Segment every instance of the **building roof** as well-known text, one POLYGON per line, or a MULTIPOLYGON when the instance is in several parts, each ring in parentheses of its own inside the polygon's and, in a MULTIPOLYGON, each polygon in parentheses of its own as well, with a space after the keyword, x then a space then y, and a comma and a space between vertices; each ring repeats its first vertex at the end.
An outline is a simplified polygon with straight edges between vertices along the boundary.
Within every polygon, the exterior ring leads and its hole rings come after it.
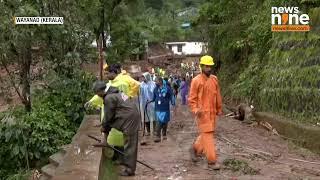
POLYGON ((188 42, 167 42, 164 44, 169 45, 184 45, 188 42))
POLYGON ((202 43, 207 44, 207 42, 202 42, 198 41, 200 42, 192 41, 184 41, 182 42, 167 42, 164 44, 169 45, 184 45, 188 43, 202 43))

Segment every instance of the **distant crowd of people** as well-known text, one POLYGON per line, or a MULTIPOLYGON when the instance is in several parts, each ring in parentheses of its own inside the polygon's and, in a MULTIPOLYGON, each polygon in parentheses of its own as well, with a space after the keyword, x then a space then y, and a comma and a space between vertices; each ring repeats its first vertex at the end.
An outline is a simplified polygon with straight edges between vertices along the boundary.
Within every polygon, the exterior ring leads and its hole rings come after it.
MULTIPOLYGON (((113 64, 105 67, 105 80, 108 82, 100 81, 95 82, 93 88, 95 95, 85 105, 86 109, 92 107, 101 109, 101 132, 105 135, 100 145, 110 145, 120 150, 124 151, 125 156, 116 155, 114 160, 118 160, 126 168, 119 174, 123 176, 131 176, 135 174, 138 148, 138 133, 139 129, 143 129, 143 135, 147 137, 153 135, 153 142, 158 143, 167 139, 167 131, 171 116, 171 110, 175 109, 177 105, 177 99, 180 94, 181 100, 181 106, 188 105, 195 116, 199 130, 199 135, 192 147, 190 151, 192 160, 196 161, 198 156, 205 154, 208 160, 208 164, 217 168, 214 140, 213 134, 215 127, 216 116, 222 114, 221 107, 221 97, 217 78, 210 73, 214 64, 212 56, 202 56, 199 62, 202 72, 194 78, 194 73, 198 64, 194 63, 188 64, 181 64, 182 68, 191 69, 192 74, 187 74, 182 76, 170 74, 168 77, 165 71, 159 68, 151 68, 146 72, 140 74, 138 79, 132 78, 127 72, 122 69, 120 64, 113 64), (144 125, 141 128, 140 124, 144 125)), ((144 138, 139 142, 143 145, 147 144, 144 138)))

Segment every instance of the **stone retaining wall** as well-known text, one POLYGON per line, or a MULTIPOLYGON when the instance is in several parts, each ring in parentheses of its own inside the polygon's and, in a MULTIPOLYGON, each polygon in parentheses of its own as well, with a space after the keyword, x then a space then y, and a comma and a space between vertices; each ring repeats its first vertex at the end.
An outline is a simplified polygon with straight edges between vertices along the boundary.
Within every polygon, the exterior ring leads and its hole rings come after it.
POLYGON ((98 180, 100 162, 102 153, 101 148, 95 148, 91 145, 98 142, 91 139, 87 136, 89 134, 98 138, 101 138, 101 134, 98 127, 93 127, 99 123, 99 116, 95 115, 86 115, 83 120, 76 134, 72 139, 72 143, 67 146, 64 151, 61 151, 49 157, 51 163, 42 168, 42 175, 41 179, 66 180, 79 179, 94 180, 98 180))
POLYGON ((320 129, 319 127, 307 126, 295 123, 283 117, 275 115, 271 113, 263 112, 255 112, 254 115, 257 121, 265 121, 269 123, 272 127, 276 129, 278 133, 290 139, 296 144, 308 149, 316 153, 320 154, 320 129))

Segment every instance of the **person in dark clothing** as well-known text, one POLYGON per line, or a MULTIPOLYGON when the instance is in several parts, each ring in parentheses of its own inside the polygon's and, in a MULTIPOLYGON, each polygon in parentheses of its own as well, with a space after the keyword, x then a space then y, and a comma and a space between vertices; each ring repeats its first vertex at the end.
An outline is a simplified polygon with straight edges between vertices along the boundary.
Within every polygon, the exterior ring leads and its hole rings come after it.
POLYGON ((174 107, 174 103, 172 100, 172 91, 171 89, 162 78, 157 78, 156 82, 156 86, 153 93, 153 98, 150 102, 155 102, 155 115, 157 123, 156 132, 156 136, 154 140, 154 142, 160 142, 161 140, 161 130, 162 132, 163 140, 166 140, 167 127, 168 123, 170 120, 170 102, 174 107))
POLYGON ((171 100, 170 100, 173 106, 175 106, 176 100, 177 95, 176 97, 174 93, 175 92, 173 92, 171 83, 170 83, 168 78, 166 76, 165 78, 164 76, 163 81, 167 88, 169 88, 172 94, 171 96, 171 100))
POLYGON ((118 130, 123 132, 125 141, 124 150, 125 155, 123 159, 123 164, 127 167, 119 174, 122 176, 132 176, 135 174, 137 157, 138 137, 138 133, 140 121, 140 116, 137 107, 133 101, 128 96, 123 93, 118 91, 118 89, 108 85, 108 86, 102 81, 97 81, 94 85, 93 89, 96 94, 104 99, 104 118, 102 122, 102 126, 101 131, 108 135, 112 127, 118 130))
POLYGON ((168 77, 164 77, 163 79, 166 83, 166 86, 167 84, 170 88, 171 87, 171 83, 169 81, 168 77))
POLYGON ((188 90, 188 88, 189 90, 188 85, 186 81, 186 78, 184 77, 183 76, 181 84, 179 88, 181 96, 182 101, 182 105, 186 105, 187 101, 188 90))
POLYGON ((175 77, 172 84, 173 92, 174 96, 177 97, 179 90, 179 85, 178 78, 175 77))

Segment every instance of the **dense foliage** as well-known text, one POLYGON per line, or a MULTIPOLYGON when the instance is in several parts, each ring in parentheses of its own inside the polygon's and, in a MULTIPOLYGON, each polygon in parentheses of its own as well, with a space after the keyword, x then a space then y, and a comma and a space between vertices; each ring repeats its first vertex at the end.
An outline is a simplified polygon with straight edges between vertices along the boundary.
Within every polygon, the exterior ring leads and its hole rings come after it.
POLYGON ((41 1, 35 0, 5 0, 0 2, 0 18, 1 22, 0 31, 0 67, 6 71, 7 79, 0 78, 0 83, 7 85, 0 88, 0 94, 10 100, 12 95, 18 95, 23 107, 17 106, 0 114, 0 142, 1 146, 0 153, 0 161, 2 166, 0 172, 0 179, 21 179, 26 178, 30 169, 41 167, 47 160, 48 156, 54 153, 61 145, 69 143, 81 122, 84 115, 83 103, 90 97, 90 85, 94 80, 92 76, 82 71, 81 67, 84 62, 96 62, 98 56, 97 49, 91 47, 91 43, 102 37, 104 42, 105 57, 108 63, 122 61, 134 55, 140 55, 145 52, 145 42, 153 42, 160 43, 171 40, 185 40, 189 38, 196 39, 201 36, 192 29, 182 29, 181 24, 192 20, 197 14, 197 8, 204 0, 163 0, 159 1, 149 0, 78 0, 55 1, 45 0, 41 1), (64 17, 64 25, 15 25, 12 21, 15 16, 53 16, 64 17), (180 16, 180 12, 186 12, 186 15, 180 16))
POLYGON ((314 124, 320 120, 318 109, 320 81, 319 70, 319 59, 320 55, 319 42, 320 37, 319 30, 319 12, 320 1, 304 1, 288 0, 274 1, 269 0, 257 1, 248 0, 240 1, 232 0, 226 1, 210 0, 201 7, 199 18, 194 22, 200 27, 207 27, 211 53, 217 58, 218 64, 222 64, 219 69, 219 73, 224 95, 239 101, 244 101, 253 104, 259 110, 276 112, 301 121, 314 124), (271 18, 271 7, 277 7, 286 6, 298 6, 302 12, 310 14, 311 23, 311 32, 304 33, 298 32, 272 33, 270 20, 271 18))
POLYGON ((47 86, 35 91, 33 95, 32 112, 28 113, 22 108, 15 109, 1 114, 0 133, 0 142, 2 145, 0 152, 0 161, 3 162, 0 173, 0 177, 4 178, 8 174, 13 173, 20 169, 25 169, 29 167, 35 167, 40 165, 45 162, 47 157, 57 151, 59 147, 70 142, 73 135, 81 122, 84 115, 83 103, 89 98, 91 84, 93 80, 92 76, 84 73, 74 75, 71 79, 64 77, 50 77, 51 81, 47 86))
POLYGON ((2 95, 7 96, 17 93, 24 107, 16 106, 7 111, 0 114, 0 160, 1 164, 0 179, 20 179, 29 174, 28 170, 39 167, 47 161, 47 157, 57 151, 59 147, 70 142, 72 137, 82 121, 84 114, 83 105, 91 94, 91 85, 94 80, 93 76, 84 72, 80 67, 83 62, 92 60, 92 56, 96 59, 95 50, 89 47, 95 35, 90 32, 90 27, 82 26, 84 21, 80 18, 76 18, 78 11, 73 11, 76 5, 69 2, 54 3, 45 1, 39 3, 31 1, 0 1, 0 19, 2 23, 0 34, 0 61, 1 69, 5 69, 7 74, 6 78, 2 79, 4 92, 2 95), (65 24, 60 26, 14 25, 12 21, 12 16, 65 16, 65 24), (31 72, 35 70, 40 72, 37 74, 31 72), (10 90, 13 86, 15 91, 10 90))

